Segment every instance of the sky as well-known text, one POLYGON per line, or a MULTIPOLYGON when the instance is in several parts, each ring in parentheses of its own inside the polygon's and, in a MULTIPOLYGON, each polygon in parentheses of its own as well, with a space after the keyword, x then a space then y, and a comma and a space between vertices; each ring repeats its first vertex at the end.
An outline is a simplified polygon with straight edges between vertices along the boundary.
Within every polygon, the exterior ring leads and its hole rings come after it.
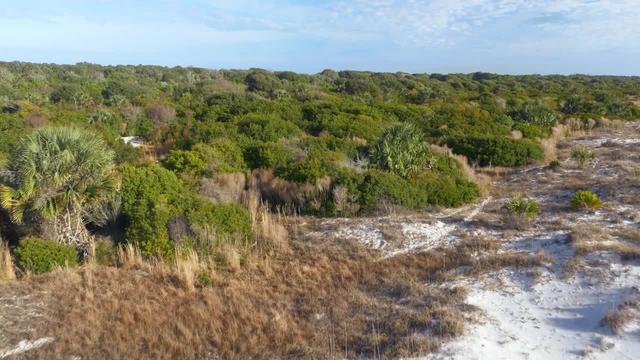
POLYGON ((137 0, 133 1, 113 0, 5 0, 0 8, 0 60, 55 63, 146 64, 240 69, 254 67, 312 73, 326 69, 429 73, 475 72, 561 74, 585 73, 594 74, 640 75, 640 0, 297 0, 137 0))

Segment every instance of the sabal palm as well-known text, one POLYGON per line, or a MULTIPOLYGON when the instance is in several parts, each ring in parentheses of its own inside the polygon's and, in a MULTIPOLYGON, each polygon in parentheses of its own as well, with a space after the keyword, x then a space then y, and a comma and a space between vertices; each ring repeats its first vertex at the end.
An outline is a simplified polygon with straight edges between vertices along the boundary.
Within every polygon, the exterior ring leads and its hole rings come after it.
POLYGON ((52 221, 63 214, 74 217, 78 220, 106 198, 113 190, 113 154, 97 136, 89 132, 73 128, 41 128, 21 141, 12 157, 10 166, 12 174, 9 184, 0 186, 0 198, 3 207, 9 210, 15 222, 23 222, 26 217, 41 218, 52 221))

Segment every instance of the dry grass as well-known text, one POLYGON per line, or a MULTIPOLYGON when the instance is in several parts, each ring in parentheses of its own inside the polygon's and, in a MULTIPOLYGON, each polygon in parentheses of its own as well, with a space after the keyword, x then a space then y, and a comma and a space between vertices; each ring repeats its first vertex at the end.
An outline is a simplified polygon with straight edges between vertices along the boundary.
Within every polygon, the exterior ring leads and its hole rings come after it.
POLYGON ((268 253, 275 250, 284 251, 288 250, 288 232, 284 225, 285 221, 284 216, 280 211, 276 213, 271 212, 268 204, 263 202, 257 191, 253 190, 248 190, 243 194, 242 201, 244 205, 248 210, 252 221, 252 227, 256 246, 261 250, 268 253))
POLYGON ((619 334, 623 333, 626 327, 630 324, 636 321, 640 321, 640 297, 636 296, 635 298, 628 299, 624 301, 614 310, 606 314, 602 321, 604 325, 608 326, 615 334, 619 334))
POLYGON ((195 291, 197 278, 203 266, 200 262, 196 252, 192 250, 185 250, 187 251, 176 253, 175 269, 182 286, 182 287, 188 291, 195 291))
POLYGON ((199 193, 214 202, 218 203, 239 202, 241 199, 246 183, 246 176, 242 173, 216 173, 210 178, 201 178, 199 186, 199 193))
POLYGON ((630 236, 631 242, 625 241, 621 241, 613 237, 600 226, 592 225, 577 226, 572 231, 570 235, 576 256, 581 257, 598 252, 607 252, 614 253, 620 256, 621 260, 625 261, 630 260, 640 259, 640 242, 636 241, 637 232, 632 229, 625 230, 625 229, 615 231, 613 234, 624 239, 630 236))
POLYGON ((484 174, 478 173, 470 164, 467 158, 462 155, 454 154, 451 149, 445 146, 431 145, 432 149, 442 154, 448 155, 457 161, 460 165, 463 173, 468 180, 476 184, 480 190, 481 194, 485 196, 489 194, 491 187, 491 178, 484 174))
POLYGON ((539 143, 542 149, 543 149, 545 161, 549 161, 557 159, 557 147, 560 142, 567 137, 573 135, 571 127, 563 124, 559 124, 551 129, 551 133, 549 137, 545 139, 540 139, 539 143))
MULTIPOLYGON (((132 358, 141 357, 163 359, 242 358, 392 358, 420 355, 436 350, 441 342, 462 334, 465 326, 465 312, 472 311, 465 303, 466 290, 441 286, 445 275, 465 268, 476 274, 508 266, 524 267, 540 265, 549 261, 544 255, 499 254, 496 240, 470 238, 455 248, 399 256, 380 260, 376 254, 347 243, 311 243, 286 239, 286 250, 274 246, 270 256, 264 256, 262 251, 253 252, 233 266, 219 267, 213 272, 210 264, 204 263, 193 253, 177 254, 175 263, 168 265, 144 262, 135 248, 128 246, 120 249, 118 268, 93 265, 24 279, 3 290, 7 293, 47 293, 47 316, 38 320, 29 336, 35 337, 52 336, 57 339, 54 343, 31 354, 34 358, 132 358), (210 284, 202 287, 198 277, 204 272, 210 273, 210 284)), ((254 212, 256 221, 265 223, 263 209, 254 212)))
POLYGON ((16 276, 14 268, 14 265, 11 254, 9 249, 4 242, 0 238, 0 280, 15 280, 16 276))
POLYGON ((142 256, 140 251, 134 245, 130 244, 126 244, 118 249, 118 264, 124 268, 128 268, 139 267, 146 263, 145 262, 142 256))

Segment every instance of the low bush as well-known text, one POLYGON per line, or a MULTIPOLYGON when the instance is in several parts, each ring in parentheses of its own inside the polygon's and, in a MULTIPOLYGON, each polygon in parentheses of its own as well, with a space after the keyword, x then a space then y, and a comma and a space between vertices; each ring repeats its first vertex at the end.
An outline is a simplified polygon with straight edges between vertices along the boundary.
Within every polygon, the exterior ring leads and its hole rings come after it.
POLYGON ((187 218, 190 224, 194 224, 198 226, 208 226, 214 229, 219 236, 229 236, 239 238, 245 242, 251 238, 251 219, 247 210, 239 205, 234 203, 216 204, 203 200, 198 200, 192 209, 187 210, 187 218))
POLYGON ((447 139, 447 145, 452 148, 453 152, 459 154, 466 156, 470 161, 476 162, 481 166, 522 166, 534 161, 539 161, 544 159, 544 154, 542 148, 537 144, 527 139, 519 140, 496 136, 472 135, 470 136, 452 136, 447 139))
POLYGON ((206 170, 210 172, 220 172, 225 173, 240 172, 246 169, 242 148, 236 142, 226 139, 216 139, 207 144, 201 143, 195 145, 192 150, 202 159, 206 162, 206 170))
POLYGON ((127 242, 138 246, 145 257, 172 257, 174 247, 170 240, 167 228, 168 221, 174 216, 182 213, 189 201, 184 198, 189 196, 188 191, 174 173, 158 166, 151 166, 133 167, 129 166, 123 169, 122 190, 122 202, 123 212, 127 219, 126 238, 127 242))
POLYGON ((517 195, 506 202, 504 206, 508 212, 511 221, 516 228, 523 227, 530 222, 536 219, 540 213, 540 204, 536 200, 527 198, 522 195, 517 195))
POLYGON ((550 169, 555 170, 559 169, 561 166, 560 162, 557 160, 551 160, 553 161, 549 162, 549 165, 548 165, 550 169))
POLYGON ((107 240, 100 240, 96 241, 92 249, 92 254, 93 259, 96 263, 100 265, 111 266, 116 266, 118 259, 118 249, 111 241, 107 240))
POLYGON ((573 159, 577 162, 580 167, 583 167, 588 164, 592 162, 595 158, 593 151, 583 146, 577 146, 572 149, 571 155, 573 159))
POLYGON ((577 191, 572 198, 570 204, 573 209, 578 210, 594 210, 599 208, 602 206, 602 202, 598 195, 591 191, 585 190, 587 191, 577 191))
POLYGON ((57 267, 61 267, 68 266, 72 267, 77 265, 78 261, 78 254, 74 246, 70 245, 57 243, 53 241, 34 238, 28 238, 22 240, 15 251, 17 266, 24 271, 28 271, 35 274, 40 274, 48 272, 57 267))
POLYGON ((547 138, 550 134, 551 128, 543 126, 533 124, 523 123, 516 123, 512 128, 521 132, 524 138, 534 139, 538 138, 540 139, 547 138))
POLYGON ((163 165, 167 168, 175 172, 180 173, 196 174, 197 175, 203 173, 206 167, 206 163, 200 153, 194 151, 176 150, 172 150, 163 161, 163 165))
POLYGON ((253 144, 247 147, 244 152, 244 159, 251 169, 264 168, 270 168, 274 169, 281 168, 293 161, 293 157, 290 151, 285 146, 280 143, 272 142, 265 143, 259 143, 253 144))
MULTIPOLYGON (((394 173, 373 169, 361 174, 353 172, 344 172, 336 177, 336 184, 345 188, 347 193, 342 196, 351 199, 358 199, 360 213, 365 213, 377 210, 382 202, 412 209, 423 209, 431 205, 451 207, 460 206, 475 199, 479 196, 479 190, 477 186, 465 178, 459 164, 453 158, 440 154, 435 154, 431 170, 419 176, 415 176, 408 179, 394 173)), ((337 194, 333 192, 334 202, 337 206, 335 197, 337 194)))

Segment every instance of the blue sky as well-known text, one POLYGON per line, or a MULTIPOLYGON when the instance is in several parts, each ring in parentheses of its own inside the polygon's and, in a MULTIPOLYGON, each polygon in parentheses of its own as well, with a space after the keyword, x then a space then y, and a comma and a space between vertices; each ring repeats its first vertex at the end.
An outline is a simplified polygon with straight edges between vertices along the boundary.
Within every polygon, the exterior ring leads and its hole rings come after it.
POLYGON ((147 64, 193 66, 216 68, 245 68, 254 67, 315 73, 327 68, 382 71, 437 72, 560 73, 627 74, 640 75, 640 0, 353 0, 349 1, 275 0, 154 0, 23 0, 5 2, 0 10, 0 61, 17 60, 39 62, 74 63, 83 61, 107 64, 147 64))

